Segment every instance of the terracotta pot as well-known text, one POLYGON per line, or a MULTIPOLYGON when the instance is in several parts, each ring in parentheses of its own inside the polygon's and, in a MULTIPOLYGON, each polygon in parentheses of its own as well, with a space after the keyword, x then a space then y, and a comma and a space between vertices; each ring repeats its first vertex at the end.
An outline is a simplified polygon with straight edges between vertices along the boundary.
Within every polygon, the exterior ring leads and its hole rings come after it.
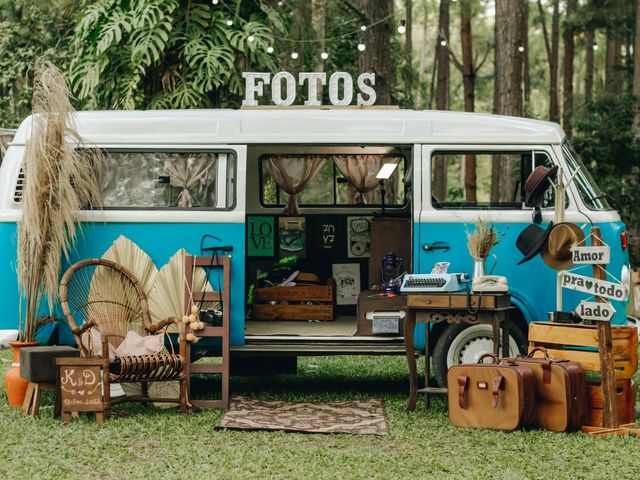
POLYGON ((14 341, 9 343, 13 349, 13 354, 14 356, 12 366, 5 375, 5 385, 9 406, 14 407, 21 407, 23 403, 26 391, 29 382, 20 376, 20 349, 23 347, 39 346, 39 342, 28 342, 14 341))

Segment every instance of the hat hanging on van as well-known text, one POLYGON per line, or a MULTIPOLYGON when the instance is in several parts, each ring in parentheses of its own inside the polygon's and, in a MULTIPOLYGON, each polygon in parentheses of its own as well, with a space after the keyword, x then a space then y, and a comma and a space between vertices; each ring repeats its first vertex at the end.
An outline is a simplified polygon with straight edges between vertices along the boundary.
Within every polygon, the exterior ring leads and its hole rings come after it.
POLYGON ((541 255, 544 262, 550 267, 556 270, 563 270, 573 266, 571 247, 575 244, 581 244, 585 239, 585 235, 579 226, 569 222, 556 224, 552 227, 542 251, 541 255))
POLYGON ((540 165, 534 169, 527 179, 524 186, 525 196, 525 204, 529 207, 535 207, 540 206, 543 196, 549 185, 550 180, 552 180, 556 178, 558 167, 554 166, 550 168, 540 165))
POLYGON ((553 224, 551 222, 546 230, 536 224, 532 224, 528 226, 521 232, 516 241, 516 246, 525 257, 518 262, 518 265, 522 264, 530 260, 540 252, 548 236, 553 224))

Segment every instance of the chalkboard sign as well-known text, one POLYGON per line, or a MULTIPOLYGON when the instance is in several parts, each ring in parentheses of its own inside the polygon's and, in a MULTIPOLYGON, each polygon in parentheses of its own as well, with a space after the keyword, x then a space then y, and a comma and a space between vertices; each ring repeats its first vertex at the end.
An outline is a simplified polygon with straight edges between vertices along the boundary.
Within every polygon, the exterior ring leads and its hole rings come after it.
POLYGON ((75 364, 59 365, 59 385, 61 397, 62 412, 100 412, 104 411, 103 398, 102 366, 96 363, 94 359, 66 359, 68 364, 70 360, 74 360, 75 364))

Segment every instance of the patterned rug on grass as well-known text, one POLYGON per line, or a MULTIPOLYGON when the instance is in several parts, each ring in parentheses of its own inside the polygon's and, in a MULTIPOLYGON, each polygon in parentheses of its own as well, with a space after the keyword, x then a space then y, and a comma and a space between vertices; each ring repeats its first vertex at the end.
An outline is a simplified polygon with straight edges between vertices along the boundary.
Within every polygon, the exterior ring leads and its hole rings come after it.
POLYGON ((374 435, 389 435, 389 429, 382 400, 378 398, 320 403, 308 403, 285 401, 267 401, 241 396, 232 397, 230 408, 221 419, 217 429, 281 431, 307 433, 340 433, 374 435))

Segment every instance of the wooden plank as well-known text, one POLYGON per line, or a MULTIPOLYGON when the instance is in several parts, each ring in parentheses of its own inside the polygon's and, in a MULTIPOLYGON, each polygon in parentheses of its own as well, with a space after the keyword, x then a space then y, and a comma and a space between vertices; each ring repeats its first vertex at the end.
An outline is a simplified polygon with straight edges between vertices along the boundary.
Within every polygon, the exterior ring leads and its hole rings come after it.
POLYGON ((408 294, 407 297, 407 306, 410 308, 448 308, 450 305, 450 295, 439 295, 417 294, 408 294))
POLYGON ((562 325, 555 323, 552 324, 548 323, 534 322, 530 324, 528 335, 529 341, 549 343, 563 345, 567 345, 587 347, 598 347, 597 331, 595 326, 579 325, 562 325))
POLYGON ((252 310, 251 318, 255 320, 318 320, 329 321, 333 320, 333 305, 286 305, 282 304, 274 305, 270 305, 254 304, 252 310))
POLYGON ((254 289, 254 300, 256 303, 273 301, 298 301, 302 302, 311 301, 316 301, 333 302, 333 288, 329 285, 318 285, 316 286, 273 287, 261 288, 254 289))
MULTIPOLYGON (((600 362, 600 357, 598 351, 566 350, 551 346, 546 346, 549 355, 553 358, 564 360, 571 360, 579 362, 583 364, 585 370, 593 372, 599 372, 601 367, 600 362)), ((622 358, 619 359, 614 357, 614 363, 615 377, 618 379, 627 379, 632 377, 636 373, 636 368, 630 360, 622 358)), ((541 345, 537 342, 532 342, 529 347, 529 351, 538 346, 545 346, 541 345)))
MULTIPOLYGON (((472 308, 476 308, 478 304, 479 299, 481 298, 481 308, 486 309, 492 309, 497 307, 497 301, 498 297, 489 297, 485 296, 481 297, 475 295, 471 295, 470 302, 472 308)), ((467 309, 467 295, 451 295, 451 308, 460 308, 467 309)), ((509 302, 505 305, 499 305, 502 306, 508 306, 509 302)))
POLYGON ((191 374, 218 374, 223 372, 223 364, 203 364, 197 363, 191 365, 191 374))
POLYGON ((194 298, 197 306, 202 302, 219 302, 223 296, 218 292, 213 292, 207 291, 209 292, 201 292, 194 294, 194 298))

